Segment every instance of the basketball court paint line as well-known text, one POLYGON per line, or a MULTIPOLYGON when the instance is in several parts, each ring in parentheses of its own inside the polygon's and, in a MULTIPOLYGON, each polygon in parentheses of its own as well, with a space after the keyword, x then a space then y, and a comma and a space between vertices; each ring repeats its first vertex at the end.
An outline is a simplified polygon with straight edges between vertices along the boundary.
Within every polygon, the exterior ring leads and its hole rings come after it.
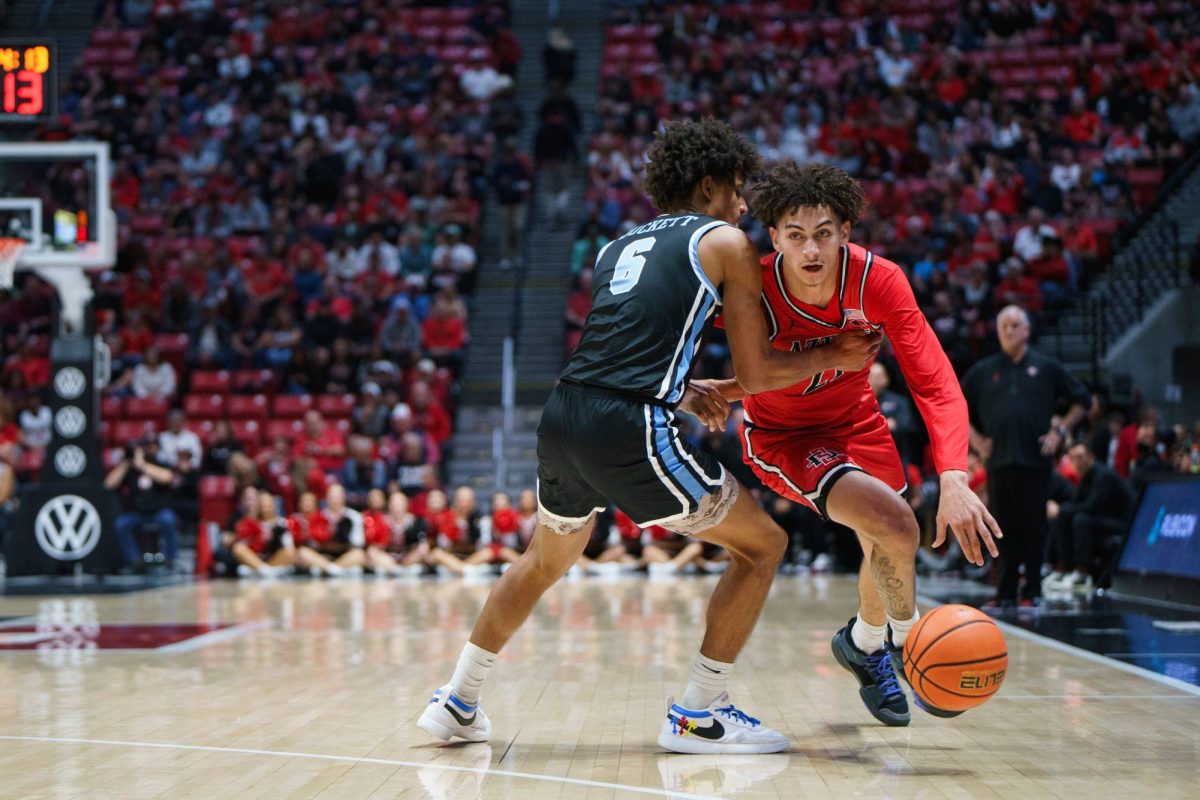
POLYGON ((345 763, 426 769, 430 768, 445 771, 529 780, 617 791, 643 795, 694 800, 723 800, 718 796, 680 792, 606 782, 504 770, 446 765, 428 762, 268 750, 197 745, 95 739, 0 735, 0 741, 52 744, 95 745, 100 746, 190 751, 319 760, 345 763))
POLYGON ((157 648, 152 652, 164 654, 191 652, 215 644, 233 639, 251 631, 271 628, 271 620, 261 620, 253 622, 244 623, 228 628, 212 632, 161 647, 157 648))
MULTIPOLYGON (((993 618, 993 622, 1005 633, 1029 640, 1058 651, 1075 655, 1091 662, 1106 665, 1123 672, 1145 678, 1195 696, 1200 696, 1200 687, 1129 663, 1106 657, 998 619, 993 618)), ((930 606, 939 606, 944 604, 927 597, 918 595, 918 601, 930 606)))

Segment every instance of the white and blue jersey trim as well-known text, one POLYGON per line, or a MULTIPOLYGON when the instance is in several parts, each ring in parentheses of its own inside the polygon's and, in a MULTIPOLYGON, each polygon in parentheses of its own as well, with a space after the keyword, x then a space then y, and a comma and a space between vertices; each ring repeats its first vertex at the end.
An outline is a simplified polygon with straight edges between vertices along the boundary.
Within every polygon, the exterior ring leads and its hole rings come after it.
POLYGON ((717 303, 702 286, 698 291, 683 328, 683 334, 679 341, 656 398, 673 405, 681 401, 685 388, 685 383, 695 357, 699 349, 703 332, 715 312, 717 303))
POLYGON ((709 475, 691 455, 679 440, 677 428, 673 425, 674 413, 663 407, 645 404, 644 411, 647 456, 658 478, 668 490, 680 503, 680 513, 657 520, 634 520, 640 525, 657 524, 693 513, 700 501, 720 488, 726 477, 722 466, 717 476, 709 475))
POLYGON ((689 242, 689 258, 692 269, 701 283, 711 294, 715 302, 719 304, 721 300, 717 287, 711 281, 700 264, 698 250, 700 241, 704 235, 715 228, 728 225, 728 223, 716 220, 705 224, 695 230, 692 235, 689 242))

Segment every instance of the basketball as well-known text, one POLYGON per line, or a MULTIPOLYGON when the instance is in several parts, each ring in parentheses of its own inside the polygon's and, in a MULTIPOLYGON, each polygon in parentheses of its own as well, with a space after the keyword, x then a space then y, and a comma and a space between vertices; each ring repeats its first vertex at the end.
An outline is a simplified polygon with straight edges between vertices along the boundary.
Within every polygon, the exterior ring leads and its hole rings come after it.
POLYGON ((904 646, 905 670, 914 691, 927 704, 946 711, 964 711, 984 703, 998 691, 1004 679, 1008 662, 1006 643, 1000 630, 986 614, 974 608, 963 605, 944 605, 936 608, 920 619, 911 631, 904 646))

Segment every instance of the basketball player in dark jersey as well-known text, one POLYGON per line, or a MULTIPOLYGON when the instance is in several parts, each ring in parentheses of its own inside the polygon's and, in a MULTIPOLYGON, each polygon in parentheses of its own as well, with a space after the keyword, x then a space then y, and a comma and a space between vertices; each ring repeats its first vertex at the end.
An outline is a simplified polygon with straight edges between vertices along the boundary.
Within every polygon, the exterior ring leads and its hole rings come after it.
POLYGON ((687 687, 678 704, 670 701, 657 743, 668 750, 690 753, 773 753, 787 748, 788 739, 732 705, 725 689, 734 660, 753 628, 786 545, 786 535, 716 461, 693 449, 679 435, 675 410, 704 415, 725 405, 715 391, 688 390, 689 373, 719 305, 722 310, 738 378, 758 392, 791 385, 829 369, 859 370, 875 355, 879 338, 853 332, 835 338, 827 348, 798 352, 782 352, 771 347, 760 305, 761 273, 754 247, 735 224, 746 211, 741 185, 761 164, 754 148, 724 123, 711 120, 671 123, 657 136, 648 153, 646 187, 663 215, 607 244, 596 259, 592 309, 578 347, 546 405, 539 430, 539 521, 530 549, 500 578, 482 611, 450 682, 436 691, 417 725, 437 738, 487 741, 491 724, 479 706, 480 689, 501 648, 524 621, 541 595, 573 566, 589 540, 595 516, 611 500, 640 526, 657 525, 723 546, 732 558, 709 603, 706 632, 687 687))

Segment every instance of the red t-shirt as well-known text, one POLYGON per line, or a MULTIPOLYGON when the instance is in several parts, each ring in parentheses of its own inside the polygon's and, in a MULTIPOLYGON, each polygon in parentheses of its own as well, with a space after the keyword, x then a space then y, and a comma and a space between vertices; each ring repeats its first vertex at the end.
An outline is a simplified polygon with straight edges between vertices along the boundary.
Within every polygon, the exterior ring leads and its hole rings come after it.
MULTIPOLYGON (((851 243, 843 248, 841 288, 825 309, 797 300, 785 289, 782 254, 770 254, 762 257, 764 306, 773 347, 782 350, 801 350, 825 345, 831 336, 860 329, 889 336, 902 372, 931 436, 936 470, 965 469, 968 446, 968 417, 966 403, 950 362, 918 306, 906 277, 898 266, 851 243)), ((832 369, 787 388, 747 396, 743 402, 747 422, 763 428, 780 430, 849 428, 881 413, 867 379, 869 366, 850 374, 832 369)))
POLYGON ((415 411, 414 416, 416 423, 439 445, 447 440, 451 434, 451 428, 449 416, 439 403, 431 403, 424 411, 415 411))
POLYGON ((461 350, 465 345, 466 331, 461 319, 454 317, 436 319, 431 316, 424 321, 422 334, 423 346, 427 349, 461 350))
POLYGON ((367 546, 387 548, 390 538, 390 529, 386 517, 382 512, 374 511, 363 511, 362 515, 364 528, 364 536, 367 546))
POLYGON ((1084 111, 1080 113, 1068 115, 1063 122, 1065 132, 1070 139, 1077 143, 1086 143, 1090 141, 1100 126, 1100 117, 1093 111, 1084 111))
POLYGON ((319 467, 326 472, 333 472, 340 469, 345 459, 345 440, 343 434, 336 427, 328 426, 313 440, 306 431, 296 438, 293 448, 293 457, 298 458, 310 456, 308 451, 310 443, 315 445, 315 452, 310 455, 319 467), (330 452, 333 448, 337 448, 338 455, 330 452))

